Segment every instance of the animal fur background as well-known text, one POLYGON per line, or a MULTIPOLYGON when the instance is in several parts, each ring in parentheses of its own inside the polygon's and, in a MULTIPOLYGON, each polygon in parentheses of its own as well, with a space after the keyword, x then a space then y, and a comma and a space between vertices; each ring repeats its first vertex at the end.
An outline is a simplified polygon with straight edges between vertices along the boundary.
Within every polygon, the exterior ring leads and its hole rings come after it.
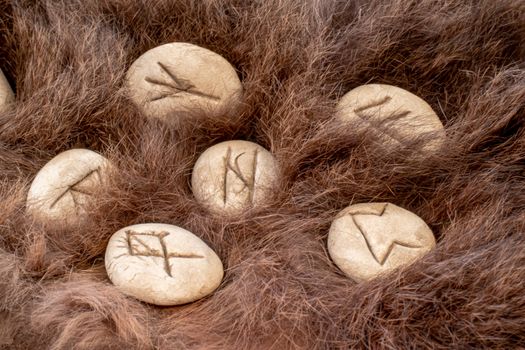
POLYGON ((369 1, 295 0, 0 0, 0 65, 17 92, 16 107, 0 115, 0 341, 6 349, 328 349, 360 348, 507 349, 525 347, 525 2, 521 0, 373 0, 369 1), (154 307, 124 296, 109 283, 102 260, 108 238, 121 227, 146 221, 180 225, 204 239, 220 256, 226 268, 225 281, 211 297, 180 307, 154 307), (172 41, 192 42, 223 55, 239 72, 245 91, 243 107, 216 119, 197 111, 179 129, 147 121, 128 100, 122 86, 124 74, 133 60, 150 48, 172 41), (436 249, 416 264, 375 281, 358 284, 345 277, 329 259, 326 249, 327 228, 337 212, 352 203, 387 200, 417 213, 432 227, 438 241, 436 249), (445 125, 448 139, 441 153, 420 160, 410 156, 409 148, 388 149, 375 142, 371 135, 333 126, 335 102, 348 90, 369 82, 394 84, 428 100, 445 125), (193 199, 189 183, 193 163, 206 148, 229 138, 255 141, 276 154, 285 174, 271 203, 232 220, 209 214, 193 199), (37 223, 24 214, 26 193, 35 173, 54 155, 74 147, 85 147, 102 153, 118 165, 119 172, 92 210, 93 224, 68 231, 54 230, 37 223))

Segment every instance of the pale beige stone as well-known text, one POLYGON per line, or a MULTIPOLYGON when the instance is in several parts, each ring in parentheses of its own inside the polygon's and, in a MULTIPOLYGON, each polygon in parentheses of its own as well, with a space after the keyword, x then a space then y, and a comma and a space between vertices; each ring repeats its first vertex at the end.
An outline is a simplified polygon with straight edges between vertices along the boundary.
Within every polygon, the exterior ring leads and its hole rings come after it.
POLYGON ((111 237, 106 250, 105 264, 108 275, 113 284, 126 295, 132 296, 142 301, 157 305, 175 305, 188 303, 204 297, 211 293, 220 285, 224 273, 222 263, 216 253, 198 237, 188 231, 173 225, 153 223, 128 226, 118 231, 111 237))
POLYGON ((98 153, 85 149, 72 149, 59 154, 48 162, 37 174, 32 183, 27 196, 26 209, 35 218, 61 226, 66 227, 83 223, 87 216, 86 207, 94 200, 93 196, 101 186, 110 169, 109 161, 98 153))
POLYGON ((212 211, 218 213, 233 215, 237 214, 250 207, 264 203, 271 195, 278 177, 278 165, 272 154, 259 145, 246 141, 235 140, 220 143, 206 150, 199 158, 194 167, 192 175, 192 190, 196 199, 212 211))
POLYGON ((242 85, 235 70, 228 61, 221 56, 207 49, 187 43, 175 42, 156 47, 146 52, 133 63, 128 72, 126 80, 130 97, 146 116, 173 122, 177 120, 177 112, 201 110, 211 113, 219 112, 226 107, 234 106, 240 101, 242 94, 242 85))
POLYGON ((6 110, 9 105, 13 102, 15 97, 13 91, 10 86, 9 83, 6 78, 2 71, 0 69, 0 112, 2 112, 6 110))
POLYGON ((369 280, 381 274, 385 273, 401 266, 410 264, 430 251, 435 245, 435 239, 432 232, 426 223, 414 213, 390 203, 363 203, 349 206, 340 212, 330 227, 328 238, 328 251, 335 264, 348 276, 357 281, 369 280))
POLYGON ((428 142, 422 145, 422 151, 429 152, 436 151, 442 146, 445 136, 444 128, 439 118, 429 104, 419 97, 401 88, 383 84, 370 84, 357 87, 343 96, 336 107, 336 114, 340 120, 351 123, 359 131, 369 131, 375 134, 379 141, 392 147, 399 147, 419 137, 424 136, 429 138, 428 142))

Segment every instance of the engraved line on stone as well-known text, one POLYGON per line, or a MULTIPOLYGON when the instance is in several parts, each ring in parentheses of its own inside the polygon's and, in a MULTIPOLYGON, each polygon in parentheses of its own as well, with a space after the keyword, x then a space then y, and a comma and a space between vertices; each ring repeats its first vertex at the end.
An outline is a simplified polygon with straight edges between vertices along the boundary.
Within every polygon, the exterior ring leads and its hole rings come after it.
POLYGON ((159 236, 159 240, 162 248, 162 254, 164 258, 164 266, 168 276, 172 277, 171 264, 170 266, 169 260, 169 256, 168 252, 167 247, 164 241, 164 237, 169 233, 165 232, 164 231, 165 234, 161 236, 159 236))
POLYGON ((350 211, 346 214, 353 215, 370 215, 383 216, 386 211, 388 204, 389 203, 385 203, 379 212, 375 212, 370 210, 366 211, 362 211, 358 210, 354 211, 350 211))
POLYGON ((383 258, 379 263, 381 264, 379 265, 384 265, 384 264, 390 255, 396 245, 408 248, 416 249, 419 248, 423 248, 420 246, 412 245, 407 243, 396 240, 393 240, 391 244, 390 244, 386 253, 383 258))
POLYGON ((159 61, 158 64, 175 82, 178 85, 173 88, 178 89, 188 93, 207 98, 215 100, 219 100, 219 97, 203 93, 203 92, 196 90, 194 85, 188 81, 190 80, 180 79, 163 64, 159 61))
POLYGON ((50 210, 51 209, 64 197, 69 193, 71 194, 75 207, 79 204, 76 197, 75 196, 74 192, 77 192, 81 194, 89 196, 92 195, 92 194, 83 190, 76 188, 75 187, 80 184, 94 173, 98 175, 99 181, 101 178, 99 172, 99 168, 97 168, 89 172, 83 177, 72 185, 68 186, 66 190, 56 198, 50 206, 50 210))
POLYGON ((126 237, 127 247, 130 255, 134 255, 133 252, 131 244, 131 232, 133 231, 126 231, 126 237))
POLYGON ((228 147, 225 158, 224 156, 223 158, 224 162, 224 166, 223 191, 223 203, 226 204, 227 200, 227 184, 228 166, 229 160, 231 156, 231 147, 228 147))
MULTIPOLYGON (((363 121, 369 124, 373 128, 384 134, 394 140, 402 144, 400 135, 396 131, 391 128, 385 127, 383 123, 373 120, 370 115, 363 112, 371 108, 377 107, 385 104, 389 102, 393 97, 387 95, 383 98, 379 100, 360 107, 354 109, 354 113, 363 121)), ((401 119, 405 117, 410 114, 410 111, 403 111, 399 113, 395 113, 395 118, 401 119)))
POLYGON ((372 102, 364 106, 354 109, 355 114, 356 113, 359 113, 371 108, 380 106, 381 105, 385 104, 391 100, 392 99, 391 96, 386 95, 383 99, 382 99, 378 101, 372 102))
POLYGON ((164 238, 170 234, 165 231, 158 233, 152 232, 140 233, 129 230, 126 233, 126 238, 129 255, 140 257, 159 257, 164 259, 164 268, 168 276, 172 277, 172 272, 169 260, 171 258, 177 258, 200 259, 205 258, 204 256, 191 253, 187 254, 174 252, 169 252, 164 238), (157 238, 162 249, 162 252, 149 246, 146 242, 139 238, 139 236, 149 236, 157 238), (133 249, 137 247, 132 242, 136 242, 141 245, 147 251, 143 252, 133 249))
POLYGON ((157 63, 164 72, 173 80, 174 84, 164 81, 149 77, 145 77, 145 81, 149 83, 163 86, 176 90, 171 93, 165 93, 158 96, 152 98, 149 102, 154 102, 166 98, 177 98, 179 93, 183 92, 197 96, 213 100, 220 100, 220 97, 205 93, 196 89, 194 85, 190 81, 185 79, 179 78, 165 65, 159 61, 157 63))
POLYGON ((375 255, 372 249, 372 247, 370 243, 362 228, 357 222, 354 216, 352 215, 350 215, 354 224, 360 232, 364 239, 368 249, 369 250, 373 257, 378 263, 382 265, 381 263, 375 255))
MULTIPOLYGON (((133 235, 132 239, 139 243, 140 245, 146 249, 146 254, 139 254, 135 253, 135 255, 144 255, 157 256, 161 253, 157 250, 148 246, 145 242, 138 237, 138 235, 133 235)), ((133 244, 132 247, 133 249, 133 244)))
MULTIPOLYGON (((118 255, 114 257, 113 256, 113 260, 119 259, 120 258, 124 256, 126 256, 129 254, 123 253, 118 255)), ((122 246, 118 248, 123 248, 122 246)))
POLYGON ((170 94, 162 94, 164 95, 160 95, 149 100, 151 101, 148 102, 152 102, 160 100, 171 96, 170 94))
POLYGON ((254 162, 253 162, 251 178, 248 179, 243 175, 238 162, 240 157, 246 153, 244 152, 236 156, 234 160, 234 165, 231 164, 231 153, 232 155, 231 147, 228 147, 226 155, 223 159, 224 159, 225 169, 224 173, 223 194, 223 201, 226 205, 228 192, 227 187, 227 176, 229 171, 232 171, 243 184, 243 188, 237 193, 243 192, 242 191, 247 188, 249 192, 249 201, 253 204, 255 186, 255 179, 258 156, 258 149, 255 149, 254 154, 254 162))
POLYGON ((377 261, 382 267, 394 249, 395 245, 403 246, 403 247, 416 249, 422 247, 399 241, 395 239, 391 242, 384 256, 380 259, 376 256, 362 226, 356 221, 355 215, 367 215, 382 216, 386 211, 388 204, 389 203, 385 204, 380 213, 369 211, 362 212, 358 211, 348 213, 351 217, 354 224, 360 232, 364 239, 368 249, 372 255, 375 260, 377 261))
POLYGON ((254 154, 254 158, 252 170, 251 187, 249 194, 250 203, 253 204, 254 200, 255 192, 255 179, 257 167, 258 157, 258 149, 255 149, 254 154))

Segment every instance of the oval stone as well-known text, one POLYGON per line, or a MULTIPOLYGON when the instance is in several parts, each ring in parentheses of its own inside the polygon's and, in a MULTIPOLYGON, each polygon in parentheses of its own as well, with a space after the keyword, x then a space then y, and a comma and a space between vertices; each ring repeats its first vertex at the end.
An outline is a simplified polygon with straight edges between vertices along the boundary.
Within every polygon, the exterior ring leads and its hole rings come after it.
POLYGON ((260 145, 248 141, 234 140, 220 143, 209 148, 199 157, 193 169, 192 176, 192 190, 196 199, 210 210, 217 213, 231 215, 239 214, 246 209, 264 203, 272 194, 278 177, 279 169, 274 156, 260 145))
POLYGON ((390 203, 363 203, 350 206, 341 211, 331 225, 328 236, 328 251, 335 264, 348 276, 357 281, 369 280, 381 274, 386 273, 401 266, 412 263, 430 251, 435 245, 434 235, 426 223, 414 213, 390 203))
POLYGON ((146 52, 133 63, 126 76, 126 83, 130 97, 146 116, 172 122, 177 120, 178 112, 202 110, 212 114, 221 112, 225 106, 229 108, 239 102, 242 96, 242 85, 235 70, 228 61, 221 56, 207 49, 187 43, 175 42, 156 47, 146 52))
POLYGON ((9 104, 13 102, 15 97, 13 91, 10 86, 9 83, 6 78, 2 71, 0 69, 0 112, 5 111, 9 104))
POLYGON ((50 222, 57 226, 68 227, 82 223, 87 217, 86 207, 93 202, 96 191, 100 189, 108 173, 110 167, 109 160, 97 153, 86 149, 72 149, 59 154, 49 161, 36 175, 28 192, 26 206, 26 210, 34 217, 42 221, 50 222))
POLYGON ((211 293, 220 285, 224 273, 221 261, 215 252, 199 238, 190 232, 177 226, 157 223, 148 223, 129 226, 118 231, 110 238, 105 255, 105 264, 108 275, 113 284, 125 294, 145 302, 157 305, 176 305, 188 303, 204 297, 211 293))
POLYGON ((394 147, 403 146, 408 143, 416 141, 423 137, 420 151, 427 152, 437 151, 442 145, 445 137, 444 128, 439 118, 429 104, 419 97, 401 88, 383 84, 369 84, 357 87, 343 96, 336 107, 336 113, 339 119, 347 123, 351 123, 359 131, 366 131, 371 133, 382 143, 394 147))

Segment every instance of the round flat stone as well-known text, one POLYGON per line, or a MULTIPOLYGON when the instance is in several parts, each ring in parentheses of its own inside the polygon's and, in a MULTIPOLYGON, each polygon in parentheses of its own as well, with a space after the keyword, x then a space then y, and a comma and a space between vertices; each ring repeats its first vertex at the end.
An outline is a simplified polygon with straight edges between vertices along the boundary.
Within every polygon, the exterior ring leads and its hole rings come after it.
POLYGON ((35 218, 61 226, 68 226, 80 224, 86 219, 86 206, 93 201, 93 196, 100 187, 109 170, 109 161, 98 153, 85 149, 72 149, 59 154, 48 162, 37 174, 32 183, 27 196, 26 209, 35 218))
POLYGON ((412 93, 398 87, 382 84, 369 84, 357 87, 343 96, 336 107, 336 113, 339 119, 352 124, 359 131, 368 131, 374 134, 379 141, 392 147, 398 147, 415 140, 420 137, 427 137, 428 141, 421 145, 423 152, 436 151, 442 146, 445 136, 444 128, 439 118, 427 102, 412 93))
POLYGON ((212 211, 218 213, 234 215, 239 213, 250 207, 264 203, 271 194, 278 177, 278 165, 272 154, 259 145, 246 141, 235 140, 220 143, 206 150, 198 159, 193 169, 192 176, 192 190, 196 199, 212 211))
POLYGON ((413 213, 390 203, 363 203, 349 206, 339 213, 330 228, 328 238, 328 251, 335 264, 348 276, 357 281, 369 280, 379 275, 413 262, 431 250, 435 245, 435 239, 431 230, 423 220, 413 213))
POLYGON ((214 251, 199 238, 190 232, 179 227, 166 224, 151 223, 128 226, 118 231, 110 238, 105 255, 105 264, 108 275, 113 284, 124 293, 145 302, 157 305, 175 305, 188 303, 204 297, 211 293, 220 285, 224 273, 221 261, 214 251))
POLYGON ((2 71, 0 69, 0 112, 6 110, 7 106, 13 102, 15 97, 13 91, 10 86, 9 83, 6 78, 2 71))
POLYGON ((229 62, 221 56, 207 49, 187 43, 175 42, 156 47, 146 52, 133 63, 127 74, 126 80, 130 97, 146 116, 172 122, 177 120, 177 112, 201 110, 211 114, 218 113, 225 108, 236 104, 240 101, 242 94, 242 85, 235 70, 229 62))

